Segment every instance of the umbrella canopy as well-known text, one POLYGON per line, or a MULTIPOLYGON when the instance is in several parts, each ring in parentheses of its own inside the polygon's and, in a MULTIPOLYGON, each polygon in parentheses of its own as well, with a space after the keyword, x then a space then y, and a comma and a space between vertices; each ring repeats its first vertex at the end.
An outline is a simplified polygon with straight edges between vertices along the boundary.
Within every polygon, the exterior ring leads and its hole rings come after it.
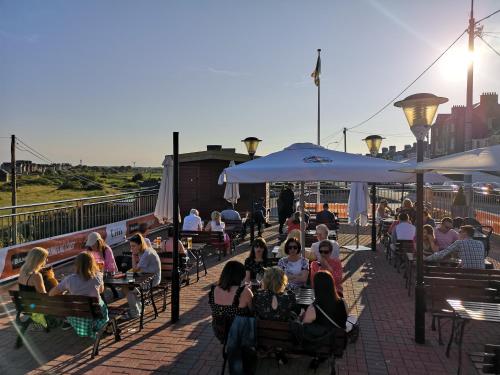
POLYGON ((160 223, 164 224, 169 222, 173 222, 173 160, 171 156, 166 156, 163 162, 163 172, 157 200, 154 212, 154 216, 157 218, 160 223))
MULTIPOLYGON (((239 184, 237 183, 226 183, 226 185, 224 193, 224 199, 230 203, 234 206, 237 202, 240 197, 239 188, 239 184)), ((235 161, 231 161, 229 165, 229 167, 234 167, 235 165, 235 161)))
POLYGON ((416 168, 403 169, 406 171, 411 171, 420 170, 424 171, 455 172, 462 172, 481 171, 491 173, 496 173, 500 172, 500 145, 497 145, 488 147, 475 149, 438 158, 427 160, 417 164, 416 168))
POLYGON ((415 175, 398 171, 407 165, 392 161, 331 150, 311 143, 297 143, 291 145, 283 150, 266 156, 225 169, 220 177, 218 182, 248 183, 271 182, 278 181, 283 182, 308 181, 341 181, 356 182, 389 183, 395 182, 408 183, 415 182, 415 175))
POLYGON ((353 225, 359 217, 359 224, 363 226, 368 224, 368 208, 370 200, 369 195, 368 184, 366 183, 355 182, 351 184, 348 202, 348 222, 353 225))

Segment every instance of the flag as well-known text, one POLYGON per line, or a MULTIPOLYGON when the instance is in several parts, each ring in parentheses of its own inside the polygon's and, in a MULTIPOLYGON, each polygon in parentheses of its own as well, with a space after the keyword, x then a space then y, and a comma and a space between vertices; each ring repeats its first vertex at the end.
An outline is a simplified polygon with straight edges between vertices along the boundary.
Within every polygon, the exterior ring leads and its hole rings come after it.
POLYGON ((317 61, 315 69, 311 75, 311 76, 314 80, 315 85, 318 86, 319 86, 320 82, 321 66, 321 59, 319 55, 318 56, 317 61))

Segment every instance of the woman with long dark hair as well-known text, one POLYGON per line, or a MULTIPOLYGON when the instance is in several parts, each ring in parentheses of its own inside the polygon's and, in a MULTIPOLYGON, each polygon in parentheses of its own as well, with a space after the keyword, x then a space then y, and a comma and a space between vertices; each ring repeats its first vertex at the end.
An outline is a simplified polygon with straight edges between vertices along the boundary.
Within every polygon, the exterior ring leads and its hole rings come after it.
POLYGON ((245 280, 247 282, 256 279, 257 275, 263 275, 264 269, 267 265, 268 251, 266 241, 260 237, 255 239, 251 248, 249 256, 245 260, 244 264, 246 273, 245 280))

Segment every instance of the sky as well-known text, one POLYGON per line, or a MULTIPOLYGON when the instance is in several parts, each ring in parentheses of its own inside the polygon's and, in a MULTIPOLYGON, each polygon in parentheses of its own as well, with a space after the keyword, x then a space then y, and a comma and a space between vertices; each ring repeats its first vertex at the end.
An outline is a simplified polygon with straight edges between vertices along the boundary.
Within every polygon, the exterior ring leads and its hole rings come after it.
MULTIPOLYGON (((263 139, 257 153, 263 155, 280 150, 294 142, 317 142, 317 90, 310 76, 316 62, 316 48, 322 48, 321 105, 321 144, 330 148, 343 149, 341 129, 363 121, 389 101, 422 72, 467 26, 470 0, 367 0, 337 1, 263 0, 159 1, 94 0, 68 1, 0 0, 0 160, 10 159, 9 135, 14 134, 52 161, 104 165, 160 166, 164 155, 172 152, 172 131, 180 131, 180 153, 204 150, 207 144, 219 144, 246 152, 241 140, 250 135, 263 139)), ((451 99, 438 112, 445 113, 455 104, 465 104, 466 74, 466 38, 465 34, 456 45, 402 97, 419 92, 429 92, 451 99)), ((367 152, 363 138, 373 133, 385 136, 383 146, 397 145, 398 149, 414 140, 401 110, 391 105, 376 118, 346 134, 348 152, 367 152)), ((476 38, 474 101, 483 92, 500 91, 500 57, 476 38)), ((476 0, 475 15, 480 19, 500 8, 499 0, 476 0)), ((500 13, 483 22, 485 32, 500 32, 500 13)), ((485 39, 500 52, 499 34, 485 34, 485 39)), ((18 158, 42 162, 24 151, 18 151, 18 158)))

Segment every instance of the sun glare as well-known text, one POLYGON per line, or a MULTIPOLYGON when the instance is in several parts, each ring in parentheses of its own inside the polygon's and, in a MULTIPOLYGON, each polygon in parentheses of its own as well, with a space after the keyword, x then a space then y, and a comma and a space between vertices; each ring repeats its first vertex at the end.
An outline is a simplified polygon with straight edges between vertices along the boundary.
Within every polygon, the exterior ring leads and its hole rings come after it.
POLYGON ((461 81, 466 79, 468 66, 471 61, 473 61, 475 65, 478 61, 479 54, 477 48, 474 53, 469 51, 465 48, 456 48, 451 50, 444 56, 440 66, 441 68, 441 74, 444 79, 448 81, 461 81))

